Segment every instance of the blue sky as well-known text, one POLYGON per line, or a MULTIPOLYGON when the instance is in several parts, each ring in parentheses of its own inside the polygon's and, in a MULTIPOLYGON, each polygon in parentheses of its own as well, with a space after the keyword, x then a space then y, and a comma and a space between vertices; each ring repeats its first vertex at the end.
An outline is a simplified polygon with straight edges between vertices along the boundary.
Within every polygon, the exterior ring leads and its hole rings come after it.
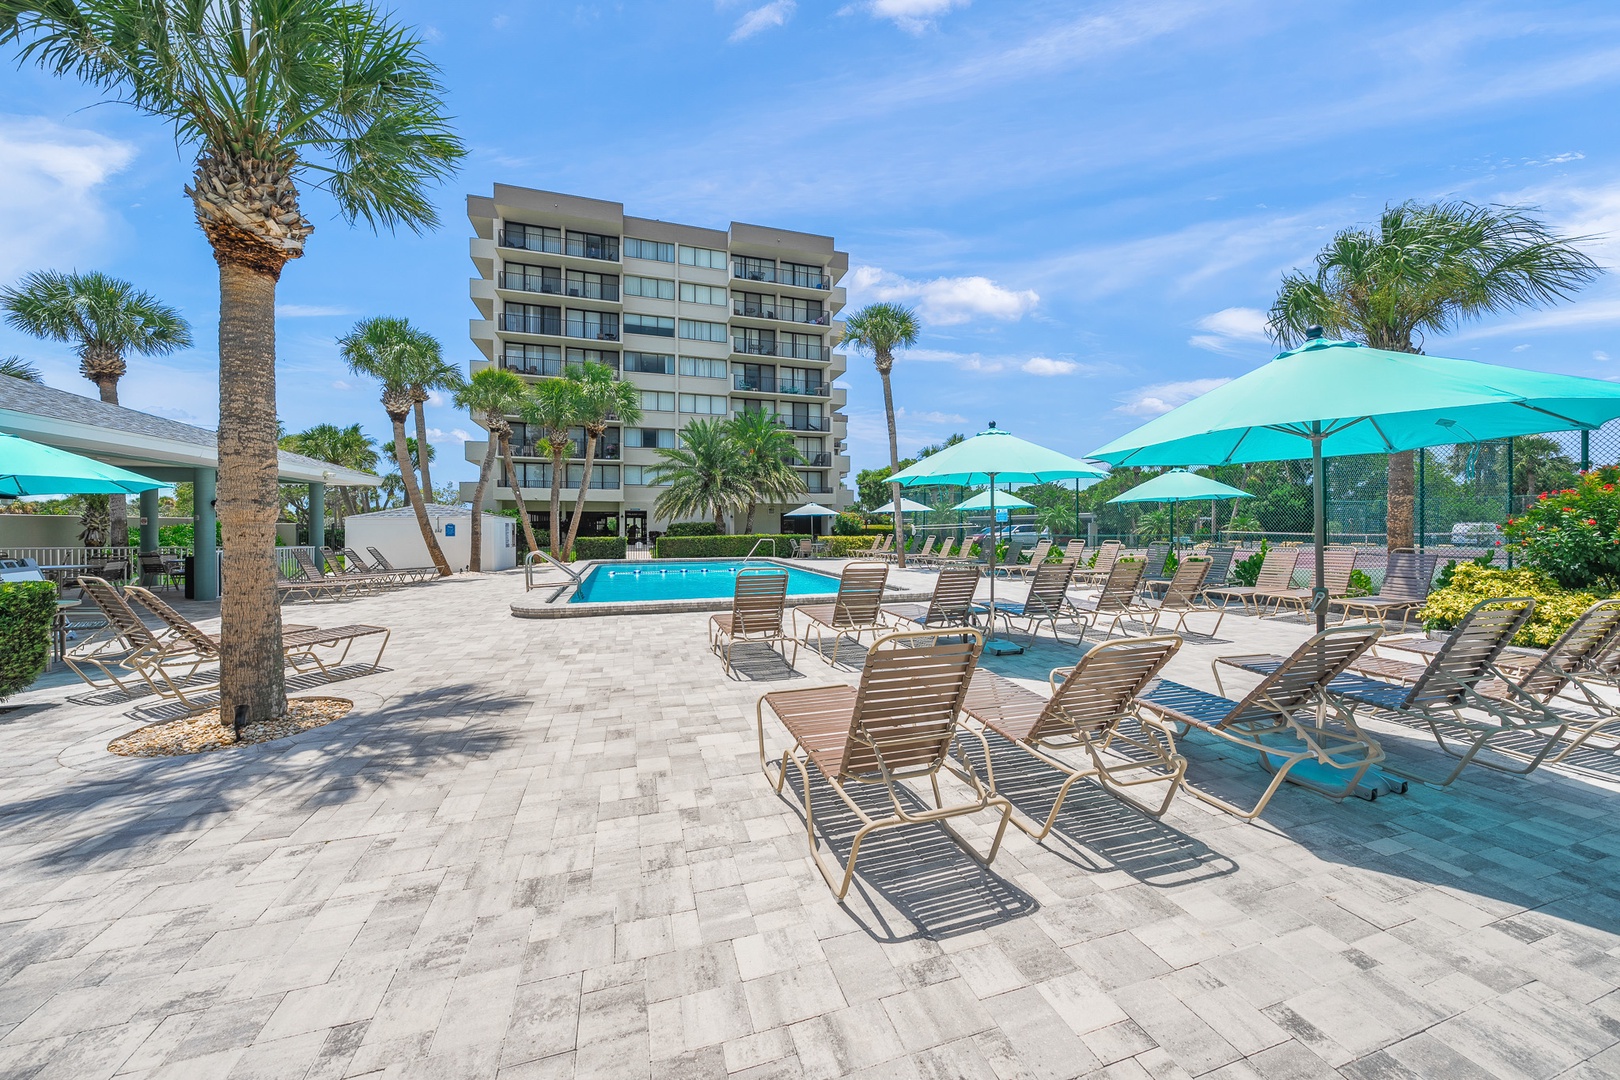
MULTIPOLYGON (((470 152, 461 175, 437 193, 443 226, 429 235, 382 236, 341 223, 318 191, 305 200, 316 229, 305 259, 287 267, 280 289, 280 413, 292 430, 325 420, 387 430, 375 390, 344 372, 333 340, 361 315, 405 313, 441 336, 451 357, 470 360, 466 196, 502 181, 620 200, 630 213, 724 228, 731 219, 833 234, 851 257, 850 305, 886 298, 918 306, 925 334, 894 372, 903 451, 989 422, 1077 454, 1270 357, 1260 318, 1285 270, 1302 265, 1338 229, 1373 219, 1387 201, 1448 198, 1538 206, 1559 230, 1600 236, 1589 249, 1605 266, 1620 265, 1619 9, 1611 3, 1164 2, 694 0, 690 2, 399 4, 398 16, 422 29, 470 152)), ((99 269, 127 277, 182 308, 200 345, 182 356, 133 360, 121 391, 128 405, 212 426, 215 417, 216 270, 180 190, 191 170, 165 127, 67 82, 6 63, 0 83, 0 282, 41 267, 99 269)), ((1609 273, 1572 304, 1495 319, 1427 343, 1430 352, 1606 378, 1620 378, 1620 275, 1609 273)), ((850 445, 857 469, 887 461, 880 395, 868 362, 850 357, 850 445)), ((42 364, 51 385, 93 394, 68 351, 0 329, 0 355, 17 352, 42 364)), ((429 421, 443 436, 436 476, 472 478, 457 441, 473 429, 466 417, 436 405, 429 421)))

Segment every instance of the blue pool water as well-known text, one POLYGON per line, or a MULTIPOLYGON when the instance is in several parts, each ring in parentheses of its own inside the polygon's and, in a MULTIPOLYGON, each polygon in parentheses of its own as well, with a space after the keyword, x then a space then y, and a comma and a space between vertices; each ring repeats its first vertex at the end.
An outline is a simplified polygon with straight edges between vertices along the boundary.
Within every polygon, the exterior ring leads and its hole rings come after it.
MULTIPOLYGON (((596 566, 584 579, 570 599, 569 603, 584 603, 729 598, 734 595, 737 572, 745 566, 743 560, 672 561, 659 560, 640 564, 617 564, 596 566)), ((788 591, 789 595, 832 594, 837 592, 839 579, 820 573, 756 561, 748 565, 750 569, 786 570, 789 576, 788 591)))

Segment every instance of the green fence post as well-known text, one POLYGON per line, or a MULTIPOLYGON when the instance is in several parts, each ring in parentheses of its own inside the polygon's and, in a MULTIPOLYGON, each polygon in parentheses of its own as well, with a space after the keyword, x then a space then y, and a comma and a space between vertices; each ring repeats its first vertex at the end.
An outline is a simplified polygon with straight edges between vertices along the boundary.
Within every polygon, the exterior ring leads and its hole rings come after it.
MULTIPOLYGON (((1421 554, 1425 549, 1426 527, 1425 469, 1426 465, 1426 453, 1424 448, 1418 448, 1418 482, 1417 486, 1418 518, 1417 549, 1421 554)), ((1386 539, 1387 537, 1387 508, 1388 496, 1386 491, 1386 539)))
MULTIPOLYGON (((1507 487, 1507 505, 1505 521, 1512 518, 1514 510, 1513 502, 1514 476, 1513 447, 1513 438, 1509 437, 1506 441, 1507 445, 1506 453, 1507 463, 1506 467, 1507 487)), ((1512 545, 1505 545, 1506 561, 1508 570, 1513 568, 1513 550, 1512 545)))
POLYGON ((1590 431, 1583 429, 1580 433, 1580 469, 1583 473, 1591 469, 1590 459, 1590 431))

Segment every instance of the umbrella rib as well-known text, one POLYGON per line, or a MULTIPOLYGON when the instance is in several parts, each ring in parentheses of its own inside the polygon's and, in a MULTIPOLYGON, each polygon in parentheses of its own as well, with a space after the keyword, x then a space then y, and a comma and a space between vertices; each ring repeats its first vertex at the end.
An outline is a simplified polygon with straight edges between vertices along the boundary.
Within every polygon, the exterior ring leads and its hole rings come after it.
POLYGON ((1369 417, 1368 421, 1383 442, 1387 453, 1392 453, 1396 452, 1393 444, 1376 419, 1369 417))
POLYGON ((1596 430, 1602 425, 1594 425, 1582 422, 1542 407, 1534 405, 1526 401, 1518 401, 1513 403, 1527 409, 1562 421, 1571 424, 1573 428, 1583 430, 1596 430))

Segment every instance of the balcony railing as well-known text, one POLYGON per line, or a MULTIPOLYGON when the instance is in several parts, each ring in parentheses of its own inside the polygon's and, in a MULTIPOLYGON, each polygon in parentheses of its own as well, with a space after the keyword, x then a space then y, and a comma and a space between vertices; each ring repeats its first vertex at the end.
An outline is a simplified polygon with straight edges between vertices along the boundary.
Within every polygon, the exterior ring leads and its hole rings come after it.
POLYGON ((620 341, 619 328, 617 324, 608 325, 577 320, 567 320, 565 334, 569 337, 606 341, 620 341))
POLYGON ((805 288, 820 289, 830 289, 830 277, 819 271, 808 272, 791 270, 784 267, 746 267, 742 262, 733 262, 733 278, 748 281, 767 282, 805 288))
POLYGON ((502 271, 497 278, 499 287, 507 290, 522 291, 554 295, 562 295, 563 283, 561 279, 509 271, 502 271))
POLYGON ((827 346, 810 342, 798 343, 784 340, 751 338, 733 335, 733 351, 741 354, 773 356, 788 359, 798 359, 820 361, 826 360, 828 356, 827 346))
POLYGON ((812 468, 828 468, 832 466, 832 457, 830 453, 823 452, 819 453, 800 455, 805 467, 812 468))
POLYGON ((779 381, 775 376, 764 374, 753 376, 742 374, 734 374, 734 388, 739 391, 803 396, 830 397, 830 383, 808 383, 797 381, 779 381))
POLYGON ((823 311, 797 311, 785 306, 765 305, 738 300, 734 300, 733 310, 735 315, 748 317, 783 321, 811 325, 830 326, 830 313, 823 311))
MULTIPOLYGON (((513 457, 518 458, 549 459, 550 455, 537 443, 514 443, 512 449, 513 457)), ((595 455, 595 461, 621 461, 622 452, 620 444, 598 444, 595 455)), ((575 461, 583 461, 584 455, 583 441, 576 440, 574 451, 566 460, 575 461)))
POLYGON ((829 494, 833 493, 835 489, 827 486, 811 486, 807 485, 804 490, 806 494, 829 494))
MULTIPOLYGON (((830 431, 829 421, 824 417, 814 417, 775 413, 773 417, 779 425, 797 431, 820 432, 824 433, 830 431)), ((739 410, 732 415, 740 417, 746 412, 764 411, 762 410, 739 410)))
MULTIPOLYGON (((504 366, 512 372, 524 375, 559 377, 565 373, 565 368, 574 368, 583 369, 583 362, 543 360, 527 363, 506 362, 504 366)), ((612 362, 593 361, 613 369, 616 380, 621 376, 617 364, 612 362)))
POLYGON ((503 312, 498 324, 501 329, 507 332, 558 335, 562 334, 562 320, 560 315, 531 315, 509 312, 503 312))
POLYGON ((499 237, 500 246, 525 250, 556 254, 562 254, 563 244, 561 236, 549 236, 538 233, 530 233, 523 229, 507 227, 503 229, 499 237))
POLYGON ((571 236, 565 240, 565 254, 572 256, 618 262, 620 258, 620 248, 617 238, 604 238, 588 240, 571 236))

